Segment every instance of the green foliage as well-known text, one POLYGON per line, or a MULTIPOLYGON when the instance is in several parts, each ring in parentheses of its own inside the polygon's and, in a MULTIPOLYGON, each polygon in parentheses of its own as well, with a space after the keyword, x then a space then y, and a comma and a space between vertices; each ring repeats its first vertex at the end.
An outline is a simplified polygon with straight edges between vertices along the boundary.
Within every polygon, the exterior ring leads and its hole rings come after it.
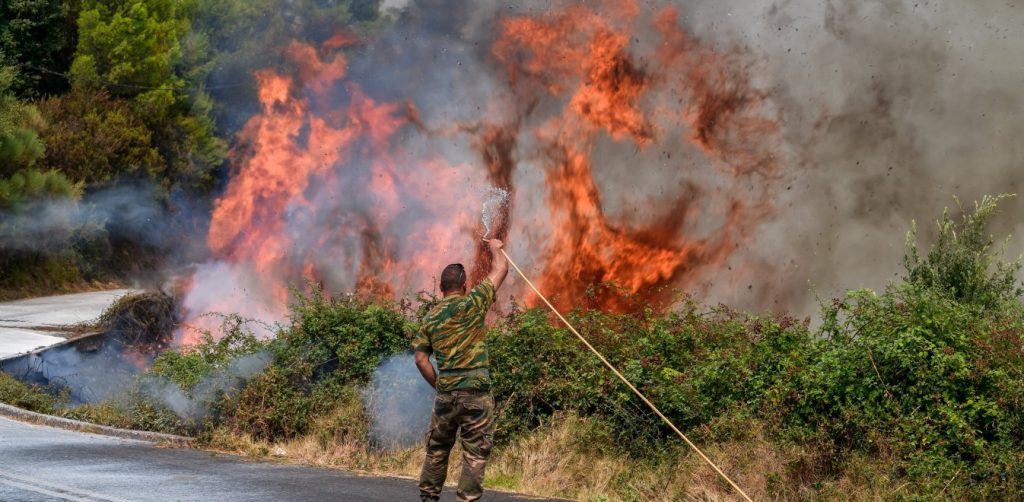
POLYGON ((32 167, 38 158, 42 156, 44 148, 38 137, 37 132, 42 126, 42 120, 35 107, 22 102, 11 92, 17 73, 13 67, 0 66, 0 177, 8 176, 21 169, 32 167))
POLYGON ((39 413, 52 413, 58 404, 58 400, 45 390, 33 385, 23 383, 4 373, 0 372, 0 402, 39 413))
POLYGON ((36 68, 26 68, 14 79, 12 89, 19 98, 34 98, 45 95, 63 92, 67 89, 67 82, 63 78, 42 72, 37 67, 60 73, 68 69, 76 41, 75 20, 77 16, 78 1, 56 0, 7 0, 0 3, 0 66, 11 66, 19 64, 28 64, 36 68))
POLYGON ((75 198, 80 195, 81 187, 73 184, 60 173, 53 171, 41 171, 33 167, 45 151, 36 131, 43 128, 43 119, 35 107, 18 100, 11 92, 16 73, 13 68, 0 66, 0 210, 7 209, 29 200, 50 196, 75 198))
MULTIPOLYGON (((79 44, 71 70, 77 85, 95 88, 106 87, 109 92, 128 100, 134 113, 144 123, 150 134, 150 144, 166 165, 158 179, 168 186, 175 183, 194 188, 206 188, 212 181, 211 172, 223 162, 227 147, 215 134, 213 123, 209 116, 211 106, 208 95, 200 91, 187 90, 201 85, 210 59, 209 49, 202 36, 192 32, 190 20, 195 8, 195 3, 170 0, 134 0, 126 2, 103 0, 84 0, 78 20, 79 44)), ((125 134, 138 140, 144 136, 131 128, 125 134)), ((126 114, 121 113, 125 122, 131 121, 126 114)), ((145 152, 146 159, 154 159, 149 152, 145 152)), ((153 174, 151 166, 145 170, 153 174)))
POLYGON ((904 262, 907 273, 905 280, 911 283, 938 290, 950 295, 956 300, 992 308, 1007 300, 1014 301, 1023 293, 1020 282, 1016 277, 1022 266, 1020 261, 1005 263, 1000 261, 1000 254, 993 247, 993 237, 987 231, 988 222, 996 212, 998 202, 1011 195, 986 196, 980 202, 976 202, 973 213, 966 212, 957 199, 958 208, 963 214, 959 223, 950 218, 948 208, 937 222, 937 234, 935 242, 924 259, 918 256, 916 241, 916 228, 908 232, 904 262))
MULTIPOLYGON (((25 203, 47 198, 62 198, 76 200, 81 194, 81 185, 73 183, 62 174, 55 171, 41 171, 37 169, 26 169, 15 173, 8 178, 0 178, 0 209, 16 208, 25 203)), ((0 222, 0 235, 13 231, 5 222, 0 222)))
POLYGON ((40 162, 42 166, 59 171, 75 181, 88 183, 109 182, 119 177, 145 175, 156 180, 165 175, 166 163, 152 144, 152 133, 127 101, 111 98, 106 91, 79 86, 67 95, 48 98, 37 105, 47 124, 40 135, 47 146, 45 156, 40 162))
MULTIPOLYGON (((35 224, 32 214, 39 204, 56 199, 72 204, 81 196, 82 186, 72 182, 60 172, 34 167, 45 151, 36 131, 43 129, 43 120, 35 107, 19 101, 12 93, 11 88, 15 81, 15 73, 12 68, 0 66, 0 287, 37 287, 41 285, 56 285, 79 278, 73 254, 64 249, 46 246, 53 241, 30 242, 31 226, 35 224), (40 248, 48 248, 40 253, 40 248)), ((57 237, 53 234, 71 234, 72 224, 49 229, 47 237, 57 237)))
MULTIPOLYGON (((985 311, 980 305, 957 301, 941 290, 909 283, 893 285, 880 295, 867 291, 855 291, 824 309, 823 344, 813 362, 796 373, 795 390, 787 418, 797 428, 788 432, 814 434, 828 438, 838 456, 854 450, 892 457, 914 479, 948 478, 961 469, 965 479, 985 478, 992 465, 1005 465, 1005 458, 1024 446, 1024 376, 1019 369, 1024 361, 1024 345, 1020 342, 1024 327, 1024 311, 1019 304, 1006 304, 1000 312, 985 311)), ((998 485, 1004 488, 1024 482, 1024 477, 1004 478, 998 485)))
MULTIPOLYGON (((751 317, 723 308, 702 311, 690 302, 681 311, 660 316, 648 311, 638 315, 614 315, 597 311, 577 312, 568 319, 677 425, 687 428, 699 426, 741 407, 749 417, 774 404, 776 390, 788 377, 787 370, 805 363, 814 341, 806 326, 789 318, 751 317)), ((495 396, 502 403, 499 439, 506 439, 537 426, 557 411, 570 410, 601 419, 618 445, 634 453, 651 453, 656 442, 672 434, 651 411, 566 329, 553 327, 549 315, 538 308, 513 316, 490 333, 489 350, 492 360, 495 396)))
POLYGON ((154 361, 150 372, 154 375, 166 378, 177 385, 184 391, 189 392, 202 380, 229 366, 233 361, 242 356, 253 354, 265 348, 266 343, 258 339, 246 326, 247 322, 236 315, 230 315, 225 318, 220 330, 220 337, 215 340, 211 332, 203 332, 201 341, 180 351, 174 350, 162 352, 154 361))
POLYGON ((64 408, 57 410, 57 414, 64 417, 112 427, 177 434, 188 434, 194 432, 194 426, 155 400, 153 395, 144 391, 140 384, 136 384, 133 388, 101 403, 83 405, 71 408, 64 408))
MULTIPOLYGON (((180 39, 189 31, 187 3, 170 0, 137 0, 122 2, 112 2, 104 0, 84 0, 78 17, 79 39, 76 57, 72 66, 72 72, 76 78, 94 82, 102 80, 133 86, 166 87, 184 86, 183 80, 176 74, 174 66, 182 58, 180 39)), ((129 88, 114 88, 130 97, 139 91, 129 88)))
POLYGON ((1019 263, 1003 263, 992 249, 992 238, 985 233, 987 221, 993 215, 999 197, 986 197, 957 224, 945 213, 939 221, 937 241, 925 259, 918 258, 911 233, 904 262, 909 272, 904 282, 891 284, 882 294, 857 290, 823 307, 821 337, 808 364, 795 367, 788 394, 778 403, 787 427, 779 433, 791 438, 816 438, 838 461, 856 451, 890 459, 897 473, 928 486, 935 480, 959 476, 967 486, 975 484, 985 490, 973 493, 999 498, 1018 492, 1024 482, 1018 454, 1024 446, 1024 318, 1018 282, 1019 263))
POLYGON ((292 308, 292 325, 278 334, 268 347, 274 359, 266 371, 251 380, 236 397, 229 397, 224 407, 226 423, 235 430, 263 439, 284 438, 305 433, 316 418, 335 408, 348 386, 367 382, 379 363, 388 356, 407 347, 410 341, 411 326, 398 310, 389 304, 377 304, 352 296, 328 298, 317 290, 307 295, 299 295, 292 308))

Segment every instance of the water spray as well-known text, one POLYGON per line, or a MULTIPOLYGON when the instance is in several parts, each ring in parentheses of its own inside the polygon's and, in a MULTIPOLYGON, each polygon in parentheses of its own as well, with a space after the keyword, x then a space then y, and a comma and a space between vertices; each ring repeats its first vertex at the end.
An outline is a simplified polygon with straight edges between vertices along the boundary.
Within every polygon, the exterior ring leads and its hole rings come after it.
POLYGON ((508 190, 496 187, 491 187, 484 191, 484 201, 482 205, 482 221, 485 228, 484 240, 489 236, 499 216, 507 211, 510 195, 508 190))
MULTIPOLYGON (((582 343, 608 368, 624 383, 667 425, 720 476, 739 494, 748 502, 752 502, 751 498, 733 481, 699 448, 683 433, 642 393, 594 347, 590 344, 548 300, 525 274, 504 249, 499 249, 512 267, 531 289, 582 343)), ((488 191, 496 199, 489 199, 485 200, 482 212, 482 217, 485 228, 484 241, 489 234, 491 226, 502 205, 508 203, 508 192, 497 187, 488 191)))

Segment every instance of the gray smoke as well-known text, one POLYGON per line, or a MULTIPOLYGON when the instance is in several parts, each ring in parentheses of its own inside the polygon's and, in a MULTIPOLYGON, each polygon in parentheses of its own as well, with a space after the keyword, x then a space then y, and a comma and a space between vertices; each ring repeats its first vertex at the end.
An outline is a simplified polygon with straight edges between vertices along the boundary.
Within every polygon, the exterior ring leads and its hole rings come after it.
MULTIPOLYGON (((828 298, 850 288, 881 288, 900 271, 903 237, 913 219, 924 231, 956 195, 969 202, 986 193, 1018 192, 1024 123, 1024 65, 1017 63, 1024 48, 1024 9, 1002 0, 945 3, 904 0, 781 0, 770 2, 665 1, 637 2, 645 14, 673 5, 680 10, 680 22, 705 45, 750 58, 753 84, 766 93, 767 107, 780 121, 782 179, 768 196, 774 211, 719 269, 697 271, 702 282, 693 289, 707 300, 745 308, 814 313, 817 295, 828 298)), ((348 52, 349 77, 378 101, 415 103, 425 127, 449 124, 505 124, 514 118, 505 76, 490 52, 498 16, 539 13, 569 2, 468 3, 435 0, 395 1, 380 4, 394 18, 391 24, 348 52)), ((310 261, 329 290, 349 291, 357 286, 361 270, 379 271, 384 263, 377 251, 388 248, 400 263, 415 250, 437 245, 421 237, 421 228, 479 202, 465 199, 466 193, 485 186, 480 157, 468 135, 434 135, 403 131, 396 170, 412 174, 425 158, 442 157, 462 184, 432 184, 430 206, 402 198, 402 214, 378 226, 374 210, 378 195, 369 189, 371 156, 360 150, 348 164, 338 167, 336 185, 310 187, 305 194, 311 204, 289 209, 284 222, 295 261, 310 261), (342 236, 338 228, 356 229, 342 236)), ((602 137, 596 141, 593 170, 604 208, 613 225, 641 227, 674 206, 678 197, 694 197, 694 210, 705 214, 689 233, 716 227, 715 216, 730 199, 715 193, 730 188, 704 160, 687 158, 678 144, 638 151, 602 137), (671 189, 689 181, 701 187, 700 194, 671 189), (663 162, 662 152, 686 161, 663 162)), ((531 136, 523 133, 515 150, 513 229, 508 239, 512 255, 538 257, 548 236, 544 167, 532 151, 531 136)), ((232 298, 246 316, 273 321, 284 313, 262 307, 275 302, 245 263, 213 262, 201 266, 196 288, 184 302, 190 313, 205 312, 215 299, 232 298)), ((430 288, 436 271, 403 268, 404 277, 379 278, 404 287, 397 296, 430 288)), ((449 262, 471 262, 476 237, 467 231, 439 253, 449 262)), ((1016 230, 1024 197, 1007 201, 994 229, 998 234, 1016 230)), ((340 87, 335 101, 314 104, 324 113, 343 109, 349 97, 340 87)), ((637 53, 646 53, 655 35, 640 32, 634 41, 637 53)), ((1009 254, 1018 254, 1021 241, 1014 240, 1009 254)), ((544 101, 532 121, 544 116, 544 101)))
POLYGON ((102 402, 122 392, 131 386, 139 370, 123 359, 121 350, 105 345, 94 351, 87 347, 83 347, 84 343, 71 343, 43 351, 5 360, 0 365, 0 370, 25 382, 64 391, 65 391, 71 405, 97 403, 102 402))
POLYGON ((70 248, 86 255, 85 261, 109 259, 114 243, 128 243, 168 260, 182 262, 194 259, 203 253, 201 236, 205 235, 205 217, 194 199, 178 191, 165 192, 149 182, 123 182, 92 189, 77 201, 64 198, 34 200, 20 205, 16 209, 0 210, 0 251, 37 253, 48 255, 66 253, 70 248))
POLYGON ((205 377, 190 390, 184 391, 178 384, 165 378, 148 375, 143 379, 142 390, 144 394, 156 400, 174 412, 180 417, 196 422, 209 415, 211 406, 223 396, 231 394, 241 389, 248 380, 265 369, 273 359, 270 353, 263 352, 233 358, 229 365, 205 377))
MULTIPOLYGON (((743 306, 810 313, 814 306, 814 292, 828 298, 848 288, 880 288, 900 270, 903 236, 915 219, 925 239, 934 231, 931 223, 956 196, 969 203, 987 193, 1019 192, 1022 179, 1024 123, 1019 118, 1024 108, 1024 65, 1019 63, 1024 49, 1024 9, 1012 2, 985 0, 966 2, 924 2, 905 0, 830 1, 784 0, 765 5, 760 3, 686 2, 687 22, 699 37, 725 47, 741 47, 760 59, 761 76, 780 112, 788 159, 785 189, 776 198, 777 215, 735 259, 733 265, 753 267, 757 271, 740 282, 721 281, 711 292, 719 299, 743 306)), ((1019 197, 1005 202, 993 231, 1021 233, 1019 216, 1024 200, 1019 197)), ((1022 240, 1016 239, 1008 249, 1012 259, 1020 252, 1022 240)))
POLYGON ((405 353, 392 356, 382 363, 374 373, 373 380, 363 394, 365 407, 372 418, 371 431, 371 438, 376 445, 385 448, 395 448, 406 447, 422 442, 430 421, 434 395, 434 389, 423 380, 416 367, 412 354, 405 353))
POLYGON ((131 350, 108 342, 94 351, 87 342, 74 343, 3 361, 0 365, 1 370, 23 381, 65 392, 71 405, 95 404, 132 397, 124 393, 138 392, 142 397, 165 406, 184 419, 196 423, 211 413, 211 406, 224 395, 234 393, 243 387, 246 381, 265 369, 273 357, 268 352, 262 352, 237 357, 226 366, 201 379, 194 387, 186 391, 177 384, 165 377, 148 373, 143 374, 141 368, 133 364, 125 357, 131 350))

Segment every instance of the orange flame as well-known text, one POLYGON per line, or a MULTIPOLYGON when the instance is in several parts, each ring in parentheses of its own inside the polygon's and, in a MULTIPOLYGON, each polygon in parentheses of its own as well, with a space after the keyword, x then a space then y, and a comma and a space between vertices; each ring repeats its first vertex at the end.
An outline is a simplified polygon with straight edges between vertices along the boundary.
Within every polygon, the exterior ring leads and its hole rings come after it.
MULTIPOLYGON (((489 114, 478 123, 428 124, 413 101, 381 102, 348 77, 348 60, 337 50, 355 42, 349 35, 336 36, 318 48, 295 42, 283 52, 296 69, 293 75, 265 69, 256 73, 261 111, 246 124, 231 155, 234 168, 228 188, 215 207, 207 241, 215 261, 256 274, 246 286, 264 293, 261 313, 283 318, 288 285, 306 279, 336 278, 330 284, 388 297, 433 287, 430 280, 447 262, 473 259, 472 280, 485 275, 490 257, 480 241, 479 196, 458 187, 491 185, 507 189, 517 197, 494 235, 510 238, 513 249, 533 252, 540 287, 557 294, 561 308, 580 304, 592 283, 614 282, 628 294, 660 299, 651 286, 676 285, 694 289, 702 271, 722 266, 771 211, 770 197, 781 165, 776 150, 778 126, 764 104, 768 98, 751 83, 751 64, 739 53, 710 50, 685 31, 672 7, 645 17, 635 1, 617 1, 590 7, 576 5, 535 15, 502 18, 489 55, 503 69, 508 89, 494 88, 495 95, 512 93, 515 104, 496 121, 489 114), (701 156, 714 172, 696 172, 693 165, 675 161, 687 181, 679 185, 667 207, 646 207, 651 216, 640 229, 609 218, 592 168, 605 160, 594 153, 599 146, 629 151, 687 148, 701 156), (479 156, 479 165, 448 161, 440 149, 412 152, 402 146, 409 134, 454 140, 467 137, 479 156), (516 190, 516 171, 524 160, 542 169, 547 195, 534 199, 516 190)), ((185 305, 193 316, 201 311, 239 311, 245 302, 236 295, 185 305)), ((601 307, 622 310, 630 308, 620 295, 607 292, 597 300, 601 307)), ((196 277, 192 287, 203 288, 203 277, 196 277)), ((621 167, 642 170, 646 165, 621 167)))
MULTIPOLYGON (((721 266, 758 223, 772 211, 768 198, 780 165, 775 152, 777 125, 761 108, 766 96, 754 90, 741 57, 705 48, 680 28, 676 10, 665 8, 649 21, 660 36, 654 56, 658 66, 644 69, 627 47, 637 21, 635 2, 615 2, 614 6, 626 16, 609 16, 581 6, 537 16, 506 19, 492 53, 505 65, 511 87, 532 107, 539 93, 565 98, 568 104, 537 131, 548 160, 548 205, 554 225, 539 282, 545 290, 559 293, 562 308, 582 304, 588 285, 605 281, 623 287, 628 295, 647 292, 651 301, 659 294, 652 286, 675 283, 693 289, 700 269, 721 266), (734 186, 714 192, 721 214, 699 210, 698 201, 706 194, 693 183, 683 184, 674 205, 663 209, 663 215, 646 228, 633 229, 614 224, 606 216, 592 170, 594 145, 600 133, 634 144, 637 149, 682 138, 700 150, 711 164, 727 171, 734 186), (719 228, 700 237, 686 234, 698 221, 720 219, 719 228), (743 188, 752 174, 762 177, 758 189, 743 188), (672 120, 685 124, 677 137, 672 120)), ((621 310, 628 307, 622 298, 608 292, 598 302, 601 307, 621 310)))

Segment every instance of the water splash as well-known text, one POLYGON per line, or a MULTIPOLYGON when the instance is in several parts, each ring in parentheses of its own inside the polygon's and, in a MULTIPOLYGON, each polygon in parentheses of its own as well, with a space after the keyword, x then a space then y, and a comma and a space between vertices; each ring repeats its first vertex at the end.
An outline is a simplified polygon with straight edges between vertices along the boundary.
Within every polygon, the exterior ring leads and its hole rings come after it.
POLYGON ((485 230, 484 238, 486 239, 491 233, 492 229, 499 223, 499 218, 507 209, 510 197, 509 191, 502 188, 494 187, 490 187, 484 191, 484 201, 482 207, 482 220, 485 230))

